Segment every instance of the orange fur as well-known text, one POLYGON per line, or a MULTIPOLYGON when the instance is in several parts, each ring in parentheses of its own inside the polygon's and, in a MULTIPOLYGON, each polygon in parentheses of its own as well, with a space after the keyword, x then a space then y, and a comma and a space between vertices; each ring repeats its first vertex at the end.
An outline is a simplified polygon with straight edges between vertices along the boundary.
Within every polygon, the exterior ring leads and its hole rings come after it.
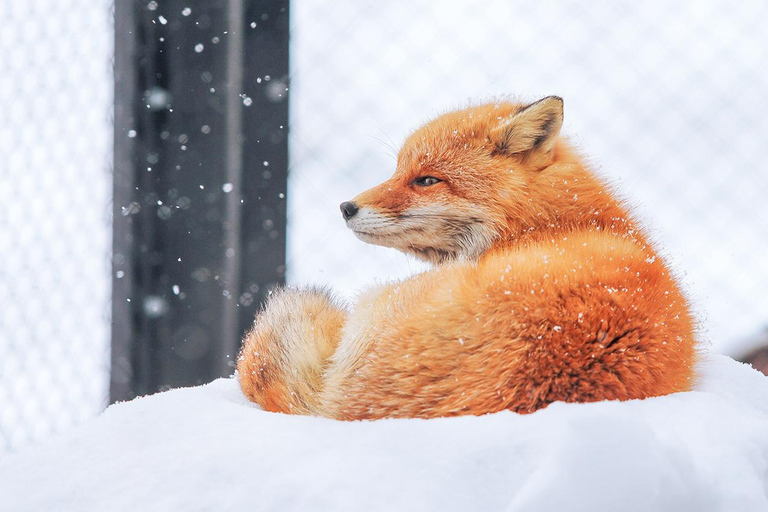
POLYGON ((562 99, 551 97, 532 104, 492 103, 445 114, 413 133, 402 148, 394 177, 354 198, 356 212, 346 222, 361 240, 402 250, 436 264, 433 270, 365 292, 350 311, 340 308, 325 291, 285 290, 267 304, 247 336, 237 366, 244 394, 268 410, 318 415, 347 420, 392 417, 432 417, 488 413, 506 409, 530 413, 554 401, 580 402, 657 396, 690 389, 696 352, 693 317, 675 279, 621 204, 559 135, 562 118, 562 99))

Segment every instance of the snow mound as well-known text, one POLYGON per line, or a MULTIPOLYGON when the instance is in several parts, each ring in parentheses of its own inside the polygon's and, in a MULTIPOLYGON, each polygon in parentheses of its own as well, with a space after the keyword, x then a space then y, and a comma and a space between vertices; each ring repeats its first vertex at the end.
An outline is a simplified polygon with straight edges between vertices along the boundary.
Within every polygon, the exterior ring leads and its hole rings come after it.
POLYGON ((344 422, 263 412, 244 399, 234 379, 222 379, 205 386, 171 391, 110 407, 102 416, 55 441, 0 460, 0 510, 129 511, 277 510, 282 511, 398 510, 612 511, 768 511, 768 378, 724 356, 709 356, 702 364, 703 377, 696 391, 640 401, 575 404, 557 403, 525 417, 509 412, 477 417, 366 422, 344 422))

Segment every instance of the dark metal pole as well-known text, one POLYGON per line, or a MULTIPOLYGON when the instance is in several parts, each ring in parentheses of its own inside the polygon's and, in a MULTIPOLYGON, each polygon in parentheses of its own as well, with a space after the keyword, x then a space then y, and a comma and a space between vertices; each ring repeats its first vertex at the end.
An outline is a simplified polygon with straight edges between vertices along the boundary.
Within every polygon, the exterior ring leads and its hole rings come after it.
POLYGON ((226 334, 222 346, 224 357, 220 357, 218 363, 220 373, 227 374, 231 371, 229 365, 239 348, 238 304, 242 257, 241 259, 242 200, 243 145, 241 139, 243 124, 243 104, 240 96, 243 86, 243 56, 244 36, 243 7, 242 0, 229 0, 228 12, 227 80, 227 111, 225 135, 227 139, 226 170, 227 187, 231 189, 225 200, 225 222, 223 280, 225 292, 222 315, 222 330, 226 334))
POLYGON ((132 204, 135 174, 135 132, 132 128, 135 124, 136 68, 135 61, 137 38, 136 8, 134 2, 116 2, 114 6, 115 36, 115 59, 114 63, 115 93, 114 119, 113 238, 112 325, 110 402, 133 397, 135 346, 132 342, 134 335, 134 321, 130 301, 133 295, 134 268, 133 263, 133 212, 135 208, 132 204))
POLYGON ((244 18, 246 28, 243 83, 244 101, 250 104, 244 112, 243 138, 246 149, 243 155, 243 177, 242 186, 244 202, 242 222, 242 266, 239 326, 240 333, 245 331, 253 322, 253 314, 264 299, 269 289, 284 281, 285 272, 286 208, 288 151, 289 35, 289 0, 248 0, 244 18))
POLYGON ((285 260, 285 205, 287 162, 288 1, 213 0, 208 2, 160 1, 116 1, 114 263, 112 367, 111 400, 121 400, 167 388, 196 384, 231 374, 241 337, 268 289, 283 281, 285 260))

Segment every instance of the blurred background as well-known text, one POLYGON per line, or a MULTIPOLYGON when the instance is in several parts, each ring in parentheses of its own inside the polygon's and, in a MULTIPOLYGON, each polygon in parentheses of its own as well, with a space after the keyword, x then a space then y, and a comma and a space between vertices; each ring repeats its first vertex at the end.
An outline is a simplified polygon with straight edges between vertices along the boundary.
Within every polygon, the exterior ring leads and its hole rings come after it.
POLYGON ((423 270, 424 265, 388 249, 365 246, 346 230, 337 205, 391 175, 395 150, 411 130, 437 114, 476 101, 511 95, 529 101, 554 93, 565 98, 565 132, 589 158, 595 170, 618 189, 653 233, 689 293, 700 321, 702 342, 712 350, 736 357, 763 357, 768 323, 768 144, 768 34, 763 28, 768 12, 765 2, 599 2, 444 1, 342 2, 327 0, 176 0, 136 1, 32 0, 20 3, 0 2, 0 353, 0 458, 100 413, 109 402, 231 375, 240 339, 270 288, 280 283, 327 284, 349 299, 366 285, 423 270))

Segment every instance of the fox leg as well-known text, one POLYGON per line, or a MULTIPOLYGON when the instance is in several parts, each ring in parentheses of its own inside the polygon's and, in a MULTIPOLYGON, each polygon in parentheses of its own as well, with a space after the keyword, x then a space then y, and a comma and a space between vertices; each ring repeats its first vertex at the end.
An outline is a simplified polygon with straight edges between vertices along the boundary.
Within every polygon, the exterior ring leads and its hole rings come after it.
POLYGON ((347 312, 337 304, 327 291, 316 289, 282 289, 273 293, 263 309, 256 317, 253 328, 246 335, 237 365, 240 385, 245 395, 268 411, 301 414, 312 414, 317 395, 322 386, 323 373, 327 360, 334 352, 341 336, 341 331, 347 317, 347 312))

